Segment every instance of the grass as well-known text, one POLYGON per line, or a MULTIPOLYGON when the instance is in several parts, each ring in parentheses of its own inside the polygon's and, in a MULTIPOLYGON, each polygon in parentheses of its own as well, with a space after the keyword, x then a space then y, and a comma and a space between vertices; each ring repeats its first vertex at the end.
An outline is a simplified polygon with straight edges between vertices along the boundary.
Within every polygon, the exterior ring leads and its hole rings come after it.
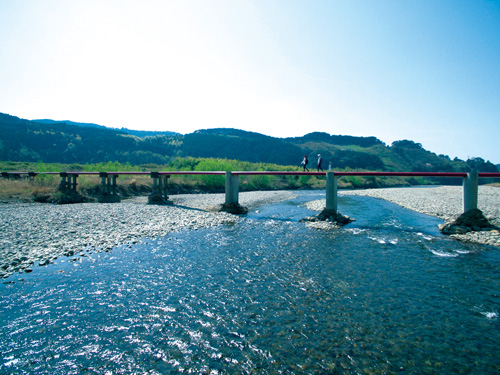
MULTIPOLYGON (((136 166, 114 162, 91 164, 32 163, 22 162, 0 161, 0 172, 24 172, 33 171, 37 172, 86 171, 96 172, 100 171, 113 172, 142 171, 146 172, 155 171, 300 171, 300 167, 260 163, 254 163, 223 159, 188 158, 175 158, 169 165, 161 165, 149 164, 136 166)), ((33 178, 9 179, 0 179, 0 200, 39 201, 52 201, 57 194, 57 189, 61 178, 57 175, 44 175, 40 174, 33 178)), ((325 177, 305 176, 279 176, 255 175, 255 176, 240 176, 240 191, 273 190, 324 189, 326 184, 325 177)), ((225 189, 225 176, 210 175, 182 176, 172 175, 169 180, 169 194, 209 192, 210 193, 222 193, 225 189)), ((422 178, 407 179, 398 177, 379 177, 345 176, 338 179, 338 187, 342 189, 383 187, 394 186, 405 186, 430 183, 422 178)), ((150 194, 152 187, 152 181, 150 177, 146 176, 121 176, 117 179, 118 191, 121 196, 125 197, 150 194)), ((78 177, 78 191, 82 194, 91 198, 96 198, 99 193, 99 186, 101 179, 97 176, 89 176, 83 175, 78 177)))
POLYGON ((8 200, 32 201, 35 196, 40 195, 46 194, 48 195, 55 191, 56 186, 51 186, 46 184, 36 183, 32 181, 26 180, 14 180, 0 179, 0 200, 8 200))

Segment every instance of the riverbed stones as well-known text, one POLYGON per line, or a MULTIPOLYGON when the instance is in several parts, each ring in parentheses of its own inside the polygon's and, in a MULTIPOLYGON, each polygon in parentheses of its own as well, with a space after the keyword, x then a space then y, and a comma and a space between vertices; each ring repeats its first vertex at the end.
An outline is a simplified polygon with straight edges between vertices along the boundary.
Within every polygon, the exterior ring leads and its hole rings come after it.
POLYGON ((237 203, 225 203, 219 206, 219 211, 224 212, 228 212, 228 213, 240 215, 248 213, 248 208, 245 207, 237 203))
MULTIPOLYGON (((454 218, 463 213, 463 188, 460 186, 438 186, 436 187, 385 188, 377 189, 343 190, 338 195, 352 195, 367 196, 386 200, 417 212, 437 217, 446 222, 454 218)), ((500 187, 494 186, 479 186, 478 191, 478 207, 491 224, 496 226, 500 226, 500 187)), ((450 234, 450 238, 461 241, 491 245, 500 247, 500 241, 495 231, 489 230, 483 230, 479 231, 463 231, 466 233, 456 234, 450 234)), ((324 199, 306 203, 306 207, 313 210, 320 211, 327 205, 324 199)))
POLYGON ((351 222, 356 221, 348 216, 345 216, 339 213, 338 211, 329 209, 323 209, 317 217, 319 221, 327 221, 334 222, 340 225, 345 225, 350 223, 351 222))
MULTIPOLYGON (((65 185, 60 185, 57 190, 57 193, 52 197, 52 202, 56 204, 67 204, 80 203, 87 202, 89 199, 83 195, 78 192, 64 186, 65 185)), ((38 202, 46 202, 48 199, 42 200, 38 200, 38 202)))
MULTIPOLYGON (((145 238, 154 238, 165 236, 169 233, 182 230, 204 228, 238 222, 241 217, 224 212, 214 212, 207 209, 224 203, 225 194, 184 194, 170 197, 175 205, 147 205, 147 197, 138 197, 111 204, 105 203, 86 203, 67 205, 10 202, 0 206, 0 278, 5 278, 15 272, 21 272, 27 268, 34 269, 32 265, 47 264, 62 255, 70 257, 102 251, 111 251, 115 246, 139 243, 145 238)), ((284 191, 248 192, 240 193, 240 202, 250 208, 297 197, 295 193, 284 191)))
POLYGON ((174 203, 170 200, 168 199, 166 199, 159 193, 155 191, 148 196, 148 204, 157 205, 170 205, 174 203))
POLYGON ((316 216, 311 217, 307 217, 301 220, 301 222, 319 222, 321 221, 334 223, 341 226, 348 224, 356 220, 348 217, 350 216, 345 216, 339 213, 338 211, 330 209, 324 209, 316 216))
POLYGON ((238 203, 225 203, 220 205, 219 205, 216 210, 222 212, 227 212, 231 214, 238 215, 244 215, 248 213, 248 208, 247 208, 243 206, 238 203))
POLYGON ((498 229, 496 226, 492 225, 479 209, 471 209, 454 219, 447 221, 443 224, 439 225, 439 230, 444 234, 463 234, 474 231, 491 230, 498 229))

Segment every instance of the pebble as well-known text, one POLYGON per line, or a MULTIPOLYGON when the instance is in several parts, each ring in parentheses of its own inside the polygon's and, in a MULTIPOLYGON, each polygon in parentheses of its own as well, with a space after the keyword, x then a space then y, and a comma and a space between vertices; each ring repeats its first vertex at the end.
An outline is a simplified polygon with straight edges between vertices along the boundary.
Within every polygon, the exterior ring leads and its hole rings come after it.
MULTIPOLYGON (((240 217, 223 212, 216 212, 212 209, 225 202, 225 194, 188 194, 169 197, 175 204, 170 206, 147 205, 147 197, 140 197, 124 200, 120 203, 85 203, 66 205, 55 205, 36 203, 24 203, 12 202, 0 205, 0 278, 5 278, 16 272, 28 271, 34 265, 46 266, 59 256, 80 256, 99 251, 111 251, 115 246, 138 243, 143 239, 160 237, 176 231, 203 228, 237 222, 240 217)), ((251 208, 296 197, 295 193, 284 191, 272 191, 268 192, 240 192, 239 199, 241 205, 251 208)))

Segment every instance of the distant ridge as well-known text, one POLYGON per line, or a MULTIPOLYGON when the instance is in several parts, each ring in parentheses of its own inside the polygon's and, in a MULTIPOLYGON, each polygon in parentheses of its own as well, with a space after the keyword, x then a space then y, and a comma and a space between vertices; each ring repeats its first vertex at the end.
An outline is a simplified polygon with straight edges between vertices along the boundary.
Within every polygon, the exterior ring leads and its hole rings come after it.
POLYGON ((180 135, 180 133, 169 131, 150 131, 134 130, 122 127, 123 128, 113 128, 91 123, 85 123, 75 122, 67 120, 59 121, 48 119, 37 119, 30 121, 46 124, 50 124, 61 123, 75 126, 96 128, 116 130, 139 137, 153 136, 162 135, 167 136, 180 135))
POLYGON ((360 137, 344 135, 332 135, 322 132, 312 132, 301 137, 278 138, 257 133, 231 128, 201 129, 185 135, 173 132, 154 132, 109 128, 101 125, 48 119, 31 121, 0 113, 0 160, 7 161, 61 163, 72 164, 112 162, 129 163, 133 165, 165 165, 180 157, 186 159, 186 165, 190 165, 190 158, 213 158, 301 167, 300 163, 305 155, 309 158, 309 170, 315 170, 318 153, 323 157, 323 169, 356 170, 426 172, 464 172, 476 169, 481 172, 498 172, 498 167, 480 157, 465 161, 456 158, 452 160, 446 155, 438 155, 423 148, 421 144, 408 140, 395 141, 390 146, 375 137, 360 137))

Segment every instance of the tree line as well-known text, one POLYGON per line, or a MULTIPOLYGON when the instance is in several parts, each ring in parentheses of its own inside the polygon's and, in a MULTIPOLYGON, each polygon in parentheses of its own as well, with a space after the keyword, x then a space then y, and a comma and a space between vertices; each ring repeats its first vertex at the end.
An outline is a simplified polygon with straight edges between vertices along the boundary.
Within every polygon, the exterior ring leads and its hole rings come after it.
POLYGON ((277 138, 236 129, 207 129, 184 135, 172 133, 149 136, 137 136, 121 130, 98 127, 72 125, 65 122, 46 121, 41 122, 26 120, 0 113, 0 160, 7 161, 61 163, 101 163, 114 162, 142 165, 146 164, 165 165, 172 162, 179 157, 209 158, 238 160, 256 163, 272 163, 276 165, 300 166, 303 155, 307 155, 313 167, 318 153, 322 155, 324 161, 323 168, 344 169, 419 171, 467 171, 471 169, 477 169, 482 172, 498 172, 498 168, 491 163, 480 158, 464 161, 457 159, 452 160, 444 155, 437 155, 424 149, 420 144, 408 140, 396 141, 389 147, 375 137, 361 137, 334 135, 318 132, 309 133, 302 137, 286 138, 277 138))

